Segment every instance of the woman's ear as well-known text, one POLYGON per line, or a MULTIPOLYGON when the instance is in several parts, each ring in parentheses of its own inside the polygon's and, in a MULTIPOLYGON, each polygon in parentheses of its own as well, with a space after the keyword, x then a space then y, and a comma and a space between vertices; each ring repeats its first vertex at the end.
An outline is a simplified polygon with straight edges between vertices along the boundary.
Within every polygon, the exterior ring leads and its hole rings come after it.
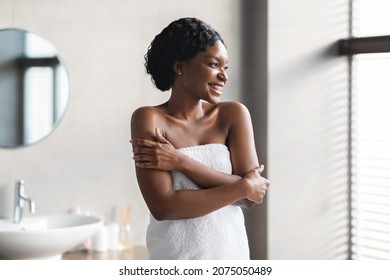
POLYGON ((183 62, 179 61, 175 61, 173 65, 173 69, 176 74, 177 75, 181 75, 182 73, 183 68, 182 65, 183 67, 183 62))

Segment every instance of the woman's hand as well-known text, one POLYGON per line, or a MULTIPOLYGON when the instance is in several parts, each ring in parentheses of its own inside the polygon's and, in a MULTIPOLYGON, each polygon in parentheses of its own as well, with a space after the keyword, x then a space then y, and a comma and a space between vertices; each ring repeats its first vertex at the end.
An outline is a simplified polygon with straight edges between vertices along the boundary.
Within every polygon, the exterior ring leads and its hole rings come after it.
POLYGON ((178 152, 176 150, 170 142, 162 136, 160 131, 157 127, 155 130, 156 142, 144 139, 133 139, 129 141, 132 143, 134 156, 133 156, 136 166, 142 168, 151 169, 155 169, 167 171, 171 171, 177 169, 180 163, 182 155, 178 152))
POLYGON ((253 202, 258 204, 262 203, 267 190, 270 183, 267 179, 261 176, 261 172, 264 170, 264 166, 262 164, 261 166, 254 169, 245 174, 244 179, 247 183, 248 188, 247 199, 253 202))

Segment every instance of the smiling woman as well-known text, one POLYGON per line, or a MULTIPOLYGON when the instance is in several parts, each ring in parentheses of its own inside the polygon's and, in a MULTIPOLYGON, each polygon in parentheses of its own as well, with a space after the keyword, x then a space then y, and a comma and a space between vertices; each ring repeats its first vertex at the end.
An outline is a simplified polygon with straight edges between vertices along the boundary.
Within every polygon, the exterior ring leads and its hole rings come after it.
POLYGON ((166 103, 156 106, 138 108, 133 114, 131 122, 132 143, 137 177, 140 189, 151 214, 147 235, 147 246, 151 259, 249 259, 249 251, 243 215, 240 206, 250 207, 255 203, 261 203, 270 182, 261 176, 264 166, 259 166, 255 148, 251 119, 248 111, 242 104, 235 102, 219 102, 223 88, 227 81, 228 55, 223 41, 219 34, 207 24, 195 18, 183 18, 169 24, 152 42, 145 57, 145 66, 157 88, 163 91, 171 89, 171 96, 166 103))
POLYGON ((214 104, 218 103, 219 99, 222 94, 222 90, 228 79, 227 72, 226 74, 228 57, 227 56, 227 51, 224 45, 221 41, 216 41, 213 45, 190 60, 182 62, 183 61, 176 61, 173 65, 174 71, 180 76, 175 81, 175 91, 172 91, 172 94, 183 91, 193 92, 195 94, 188 94, 188 98, 192 95, 209 102, 209 103, 214 104))

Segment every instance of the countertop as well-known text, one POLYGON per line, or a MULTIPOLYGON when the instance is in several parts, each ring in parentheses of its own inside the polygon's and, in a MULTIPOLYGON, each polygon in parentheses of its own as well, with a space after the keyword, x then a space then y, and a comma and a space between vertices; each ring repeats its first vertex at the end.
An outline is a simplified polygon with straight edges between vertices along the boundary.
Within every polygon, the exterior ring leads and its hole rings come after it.
POLYGON ((146 247, 137 246, 130 250, 120 251, 94 252, 96 251, 81 251, 67 252, 62 256, 62 260, 148 260, 148 255, 146 247))

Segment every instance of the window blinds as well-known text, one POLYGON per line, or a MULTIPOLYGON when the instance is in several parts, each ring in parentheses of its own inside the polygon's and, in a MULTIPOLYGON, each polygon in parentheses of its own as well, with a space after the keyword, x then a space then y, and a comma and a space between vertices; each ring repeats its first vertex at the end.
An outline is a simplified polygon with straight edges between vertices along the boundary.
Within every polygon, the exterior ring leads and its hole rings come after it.
MULTIPOLYGON (((353 176, 352 213, 352 259, 390 259, 390 73, 390 53, 378 53, 376 54, 361 54, 353 56, 352 65, 352 94, 353 98, 352 113, 352 172, 353 176)), ((358 0, 353 3, 352 19, 353 26, 352 30, 355 37, 390 35, 390 0, 358 0)))
POLYGON ((390 1, 386 0, 353 0, 352 9, 352 35, 356 37, 379 36, 390 35, 390 1))

